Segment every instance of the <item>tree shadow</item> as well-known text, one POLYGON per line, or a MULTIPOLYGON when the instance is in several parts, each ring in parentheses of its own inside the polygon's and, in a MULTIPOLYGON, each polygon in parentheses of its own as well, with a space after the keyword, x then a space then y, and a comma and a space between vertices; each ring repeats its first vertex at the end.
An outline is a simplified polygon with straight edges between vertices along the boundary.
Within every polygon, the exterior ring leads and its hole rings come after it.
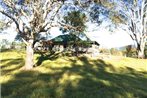
POLYGON ((5 59, 1 60, 1 75, 6 75, 8 72, 8 74, 14 71, 19 69, 23 66, 25 62, 23 58, 19 58, 15 59, 5 59))
MULTIPOLYGON (((76 58, 68 58, 68 61, 71 62, 71 66, 59 67, 58 68, 50 66, 41 66, 45 68, 53 71, 49 72, 40 72, 36 70, 28 71, 20 71, 20 72, 13 75, 13 78, 8 81, 9 82, 2 83, 2 97, 17 98, 146 98, 147 96, 147 81, 147 77, 146 79, 147 73, 145 72, 139 72, 129 67, 117 69, 112 66, 114 65, 109 64, 104 61, 99 59, 95 60, 90 60, 86 57, 80 57, 76 58), (117 70, 123 71, 121 70, 127 71, 122 73, 117 70), (80 61, 82 63, 77 63, 80 61)), ((47 57, 46 61, 48 59, 48 55, 47 57)))
POLYGON ((46 54, 40 53, 40 55, 41 56, 37 57, 37 61, 34 67, 39 66, 45 61, 48 60, 54 60, 58 58, 60 53, 50 52, 52 53, 46 54))
POLYGON ((0 52, 8 52, 12 50, 13 49, 1 49, 0 52))

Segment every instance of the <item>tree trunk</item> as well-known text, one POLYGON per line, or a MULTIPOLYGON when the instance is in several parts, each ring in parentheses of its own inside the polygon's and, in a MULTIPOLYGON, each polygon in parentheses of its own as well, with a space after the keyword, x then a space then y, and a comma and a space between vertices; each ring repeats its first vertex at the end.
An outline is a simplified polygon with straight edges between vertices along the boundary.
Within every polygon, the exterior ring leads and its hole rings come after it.
POLYGON ((145 57, 144 52, 145 46, 145 42, 143 41, 138 45, 137 46, 137 51, 138 55, 137 53, 138 57, 138 58, 142 58, 143 59, 145 57))
POLYGON ((142 50, 140 51, 138 51, 138 58, 142 58, 143 60, 144 56, 144 51, 142 50))
POLYGON ((34 56, 33 44, 33 40, 30 40, 27 45, 26 50, 26 58, 25 65, 25 69, 28 70, 32 69, 34 64, 33 60, 34 56))

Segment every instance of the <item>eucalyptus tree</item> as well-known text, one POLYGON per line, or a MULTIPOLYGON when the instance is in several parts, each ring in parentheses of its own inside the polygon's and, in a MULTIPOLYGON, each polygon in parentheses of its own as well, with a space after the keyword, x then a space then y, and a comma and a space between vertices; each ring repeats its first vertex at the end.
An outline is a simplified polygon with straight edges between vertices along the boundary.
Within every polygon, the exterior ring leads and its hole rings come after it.
POLYGON ((111 16, 111 20, 118 25, 128 33, 132 39, 136 43, 137 49, 138 58, 144 58, 144 55, 145 43, 147 39, 147 0, 124 0, 126 1, 121 0, 116 2, 115 1, 115 5, 113 10, 110 16, 111 16))
POLYGON ((41 32, 42 33, 46 33, 51 27, 56 26, 55 22, 55 17, 58 13, 60 9, 63 5, 64 4, 64 0, 2 0, 0 6, 0 13, 9 18, 9 20, 15 23, 18 34, 18 37, 21 38, 26 45, 26 54, 25 69, 32 69, 34 64, 33 60, 34 54, 34 49, 33 51, 34 44, 38 38, 41 32))

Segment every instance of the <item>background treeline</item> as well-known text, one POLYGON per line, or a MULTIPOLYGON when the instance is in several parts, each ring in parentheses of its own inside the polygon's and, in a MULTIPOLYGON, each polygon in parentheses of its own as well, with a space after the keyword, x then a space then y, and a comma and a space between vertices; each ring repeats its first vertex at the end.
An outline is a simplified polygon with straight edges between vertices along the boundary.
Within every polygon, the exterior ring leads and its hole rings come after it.
MULTIPOLYGON (((137 58, 137 52, 136 48, 130 45, 127 46, 122 49, 118 49, 114 48, 108 49, 104 48, 100 49, 100 53, 111 55, 119 56, 123 56, 130 57, 137 58)), ((146 44, 144 52, 145 58, 147 58, 147 44, 146 44)))

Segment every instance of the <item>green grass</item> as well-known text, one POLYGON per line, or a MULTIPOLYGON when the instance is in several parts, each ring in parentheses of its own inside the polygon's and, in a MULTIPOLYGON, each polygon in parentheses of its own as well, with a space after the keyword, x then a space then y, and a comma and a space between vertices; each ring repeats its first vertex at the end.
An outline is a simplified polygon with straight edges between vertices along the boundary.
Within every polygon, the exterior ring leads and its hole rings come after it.
POLYGON ((32 70, 28 71, 21 70, 21 68, 24 64, 24 60, 25 56, 24 52, 20 51, 9 51, 0 53, 1 58, 1 71, 0 82, 2 86, 1 90, 1 94, 2 98, 147 98, 147 60, 140 59, 126 58, 116 58, 104 60, 99 59, 95 58, 94 59, 86 57, 72 57, 62 56, 59 54, 50 55, 46 54, 47 55, 42 55, 36 54, 34 59, 36 64, 39 65, 32 70))

